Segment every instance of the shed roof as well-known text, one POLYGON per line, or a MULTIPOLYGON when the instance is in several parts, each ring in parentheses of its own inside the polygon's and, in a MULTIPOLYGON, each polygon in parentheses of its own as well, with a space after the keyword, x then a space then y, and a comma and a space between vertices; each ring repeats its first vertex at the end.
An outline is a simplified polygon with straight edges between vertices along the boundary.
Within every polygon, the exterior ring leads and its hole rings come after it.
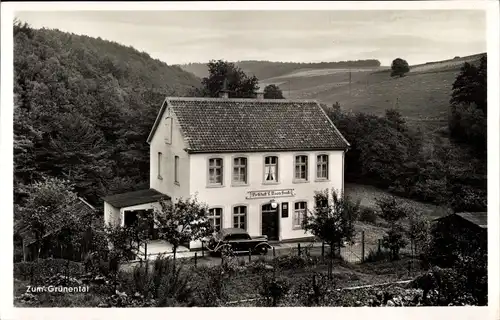
POLYGON ((111 205, 116 208, 120 208, 159 201, 163 199, 167 200, 171 197, 154 189, 148 189, 130 192, 112 195, 103 198, 103 200, 111 205))
POLYGON ((441 220, 447 219, 454 216, 465 220, 476 225, 481 228, 487 229, 487 212, 458 212, 460 213, 455 213, 442 217, 435 219, 436 220, 441 220))
POLYGON ((457 215, 464 219, 469 221, 474 224, 482 228, 487 228, 487 212, 463 212, 459 213, 455 213, 457 215))
POLYGON ((165 101, 148 138, 150 143, 167 107, 171 108, 176 117, 186 143, 188 152, 193 153, 216 152, 233 152, 283 151, 316 150, 344 150, 350 145, 316 101, 276 99, 236 99, 214 98, 181 98, 169 97, 165 101))

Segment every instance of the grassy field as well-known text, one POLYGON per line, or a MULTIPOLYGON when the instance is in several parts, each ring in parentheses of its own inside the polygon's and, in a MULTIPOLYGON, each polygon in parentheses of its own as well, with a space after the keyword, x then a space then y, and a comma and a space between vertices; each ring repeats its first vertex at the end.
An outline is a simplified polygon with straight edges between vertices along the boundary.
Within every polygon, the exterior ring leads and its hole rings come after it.
POLYGON ((452 90, 452 85, 464 61, 477 63, 481 55, 476 55, 453 60, 439 61, 420 65, 412 66, 410 71, 406 76, 399 78, 391 78, 388 67, 347 69, 303 69, 275 77, 261 80, 260 84, 261 88, 269 84, 278 84, 286 97, 294 99, 314 99, 330 105, 339 102, 343 110, 383 115, 386 109, 397 108, 413 127, 419 127, 425 132, 433 131, 446 125, 449 106, 449 101, 452 90))

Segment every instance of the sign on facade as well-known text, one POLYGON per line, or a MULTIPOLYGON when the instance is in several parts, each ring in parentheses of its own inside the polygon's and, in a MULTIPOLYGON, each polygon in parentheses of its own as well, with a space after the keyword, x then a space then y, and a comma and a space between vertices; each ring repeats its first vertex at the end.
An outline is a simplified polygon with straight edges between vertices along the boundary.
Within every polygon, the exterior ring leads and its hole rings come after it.
POLYGON ((246 199, 266 198, 279 197, 290 197, 294 196, 293 189, 277 189, 273 190, 267 190, 249 191, 247 196, 246 199))

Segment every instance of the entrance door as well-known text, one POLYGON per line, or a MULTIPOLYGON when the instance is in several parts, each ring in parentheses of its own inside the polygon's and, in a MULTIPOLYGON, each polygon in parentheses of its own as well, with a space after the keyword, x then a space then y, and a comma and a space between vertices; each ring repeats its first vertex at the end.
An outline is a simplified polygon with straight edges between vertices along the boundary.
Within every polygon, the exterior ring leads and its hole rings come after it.
POLYGON ((279 240, 279 217, 277 208, 273 209, 270 204, 266 204, 261 207, 262 217, 262 235, 267 235, 268 240, 279 240))

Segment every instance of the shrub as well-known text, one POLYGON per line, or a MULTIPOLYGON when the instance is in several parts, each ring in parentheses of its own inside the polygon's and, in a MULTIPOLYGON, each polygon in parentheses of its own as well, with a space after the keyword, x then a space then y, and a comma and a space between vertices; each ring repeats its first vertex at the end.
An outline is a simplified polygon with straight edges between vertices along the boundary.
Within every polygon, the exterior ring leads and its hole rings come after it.
POLYGON ((120 273, 118 280, 121 288, 129 295, 140 295, 147 299, 154 299, 157 307, 175 306, 182 305, 191 305, 193 300, 194 291, 191 285, 191 279, 190 272, 184 272, 182 266, 176 265, 172 259, 158 256, 151 265, 138 265, 133 269, 132 273, 120 273))
POLYGON ((260 295, 264 298, 265 303, 269 306, 273 306, 273 307, 277 306, 281 299, 283 299, 290 289, 290 285, 286 278, 282 278, 266 275, 268 274, 263 274, 262 279, 262 286, 260 291, 260 295))
POLYGON ((400 249, 406 246, 407 242, 404 236, 405 234, 403 228, 399 226, 395 226, 391 228, 383 238, 382 243, 382 247, 389 249, 391 253, 391 260, 399 260, 399 253, 400 249))
POLYGON ((222 266, 216 266, 212 267, 202 266, 192 270, 196 273, 195 282, 196 280, 195 295, 195 305, 201 307, 213 307, 220 306, 228 299, 225 288, 225 276, 222 266))
POLYGON ((59 274, 73 276, 71 277, 82 275, 84 271, 83 264, 63 259, 40 259, 35 261, 14 263, 14 277, 15 277, 21 280, 28 280, 32 283, 38 283, 42 282, 46 279, 59 274))
POLYGON ((365 207, 361 209, 359 220, 365 222, 373 224, 376 222, 378 216, 377 215, 375 210, 371 208, 367 207, 365 207))
POLYGON ((367 257, 365 258, 364 262, 369 262, 386 261, 391 260, 392 254, 390 251, 382 250, 376 250, 370 249, 370 250, 367 257))

